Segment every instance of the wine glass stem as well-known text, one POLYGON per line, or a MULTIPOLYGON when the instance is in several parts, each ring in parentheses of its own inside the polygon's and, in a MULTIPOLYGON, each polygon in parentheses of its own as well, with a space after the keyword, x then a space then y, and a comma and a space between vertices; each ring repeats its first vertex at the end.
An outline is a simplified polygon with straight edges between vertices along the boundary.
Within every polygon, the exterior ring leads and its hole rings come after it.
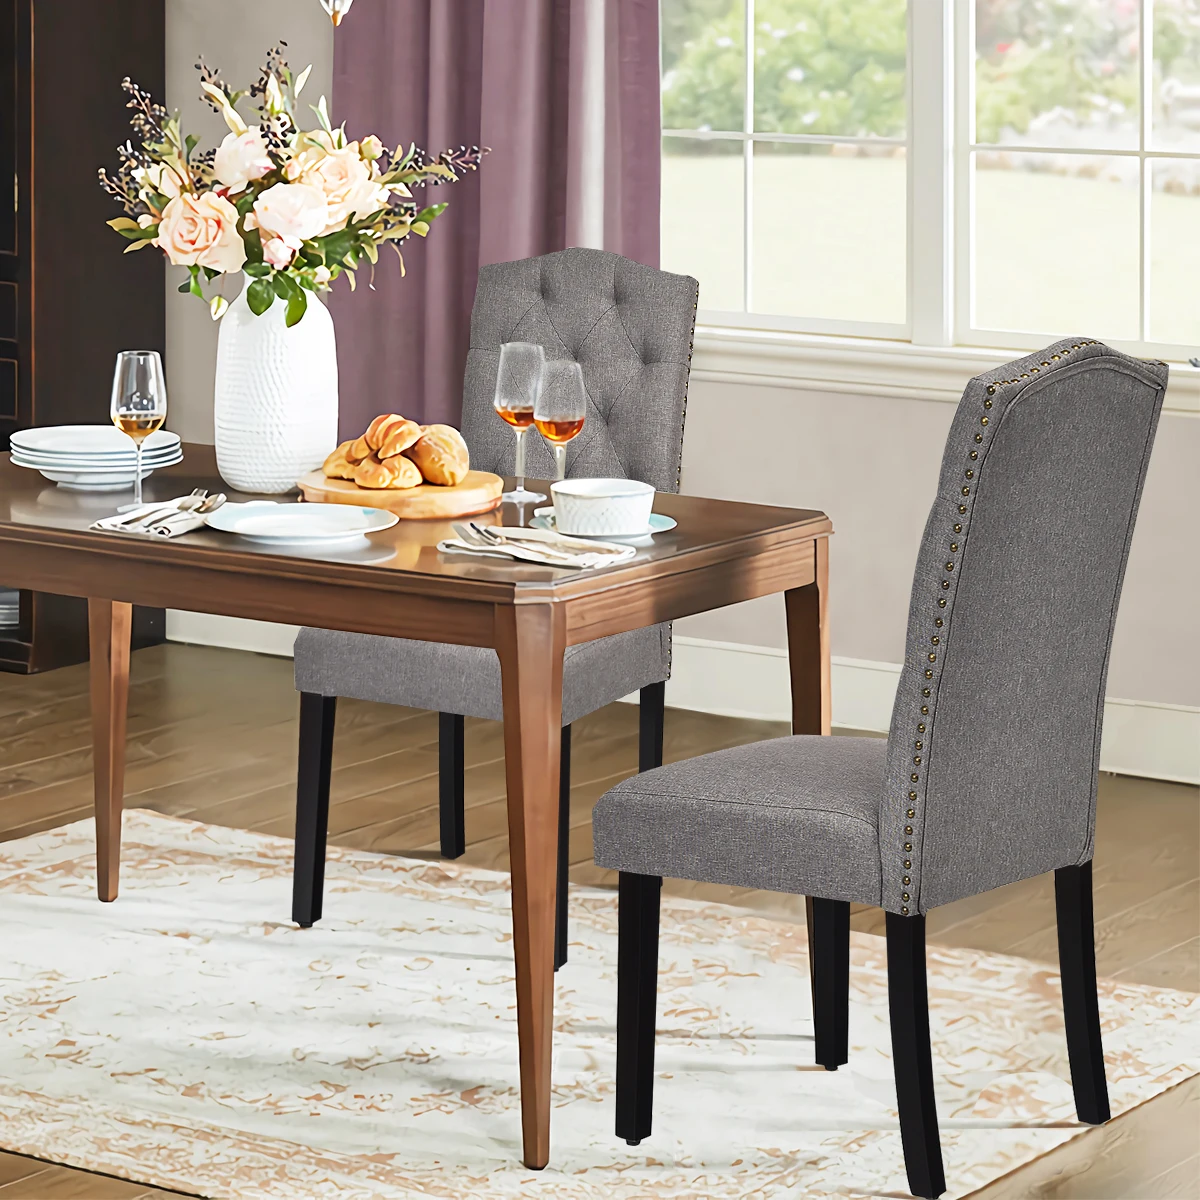
POLYGON ((567 446, 562 443, 554 443, 553 448, 556 467, 557 480, 561 481, 565 479, 566 455, 567 446))
POLYGON ((142 487, 142 443, 140 440, 136 442, 136 458, 134 492, 134 504, 139 506, 143 504, 142 487))
POLYGON ((525 436, 526 430, 522 428, 515 429, 516 437, 515 465, 514 470, 516 477, 516 489, 519 493, 525 490, 525 436))

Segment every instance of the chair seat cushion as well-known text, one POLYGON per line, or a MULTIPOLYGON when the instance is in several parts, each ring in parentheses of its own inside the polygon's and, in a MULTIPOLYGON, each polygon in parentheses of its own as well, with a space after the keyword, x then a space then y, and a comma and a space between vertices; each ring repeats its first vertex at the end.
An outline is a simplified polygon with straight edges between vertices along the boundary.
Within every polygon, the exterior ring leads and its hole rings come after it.
POLYGON ((597 802, 593 814, 594 858, 599 866, 633 873, 680 878, 872 904, 880 903, 881 876, 877 826, 885 773, 887 742, 883 738, 794 736, 722 750, 635 775, 614 787, 597 802))
MULTIPOLYGON (((295 680, 298 691, 367 700, 496 720, 503 718, 499 659, 492 649, 307 628, 300 631, 295 643, 295 680)), ((569 647, 564 654, 563 697, 563 724, 568 724, 647 685, 668 679, 670 671, 670 624, 660 624, 569 647)))

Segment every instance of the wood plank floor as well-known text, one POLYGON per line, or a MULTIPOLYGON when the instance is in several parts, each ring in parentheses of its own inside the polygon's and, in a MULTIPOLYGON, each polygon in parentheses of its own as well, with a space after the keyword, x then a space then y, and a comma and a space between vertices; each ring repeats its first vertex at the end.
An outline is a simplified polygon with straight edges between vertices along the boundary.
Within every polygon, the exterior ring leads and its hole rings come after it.
MULTIPOLYGON (((134 654, 129 719, 127 806, 288 836, 292 835, 297 706, 290 661, 231 651, 168 644, 134 654)), ((1137 982, 1200 991, 1200 790, 1184 786, 1116 776, 1101 776, 1094 875, 1099 973, 1137 982)), ((437 720, 433 714, 344 700, 339 707, 331 804, 331 837, 337 844, 385 852, 437 856, 437 720)), ((0 841, 85 818, 91 813, 90 745, 86 667, 29 678, 0 674, 0 841)), ((1053 961, 1056 956, 1052 879, 1046 876, 943 907, 929 917, 929 940, 1053 961)), ((577 723, 573 732, 571 879, 578 883, 609 884, 614 879, 591 863, 590 811, 602 792, 637 769, 637 709, 617 703, 577 723)), ((1192 1091, 1175 1099, 1174 1142, 1131 1178, 1128 1156, 1089 1165, 1088 1192, 1041 1191, 1035 1194, 1159 1198, 1200 1196, 1200 1147, 1192 1091)), ((467 721, 467 863, 506 869, 507 849, 502 738, 497 722, 467 721)), ((0 1200, 132 1200, 174 1193, 0 1153, 0 1200)), ((786 726, 672 710, 667 714, 665 755, 668 761, 786 733, 786 726)), ((789 920, 803 919, 803 901, 769 893, 670 882, 670 891, 740 904, 789 920)), ((852 916, 855 929, 882 932, 882 912, 865 908, 852 916)), ((1153 1131, 1139 1127, 1141 1148, 1153 1131)))

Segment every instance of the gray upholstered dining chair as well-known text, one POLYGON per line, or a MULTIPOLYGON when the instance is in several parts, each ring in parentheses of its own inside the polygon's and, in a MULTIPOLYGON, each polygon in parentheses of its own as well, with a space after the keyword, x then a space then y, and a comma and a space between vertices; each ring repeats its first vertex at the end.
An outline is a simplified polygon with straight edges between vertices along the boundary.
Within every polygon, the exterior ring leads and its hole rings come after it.
POLYGON ((968 383, 948 436, 936 495, 919 550, 908 623, 907 646, 888 739, 795 736, 717 752, 632 777, 602 796, 593 813, 595 861, 620 872, 617 1049, 617 1134, 635 1145, 651 1131, 659 898, 662 875, 813 896, 810 929, 816 1060, 830 1070, 847 1061, 850 902, 885 908, 892 1043, 902 1139, 910 1188, 921 1197, 937 1197, 945 1187, 933 1086, 925 958, 925 914, 933 907, 1054 870, 1067 1048, 1079 1120, 1098 1125, 1109 1118, 1096 989, 1091 878, 1097 771, 1108 657, 1129 545, 1168 374, 1165 364, 1135 360, 1094 341, 1072 339, 977 377, 968 383))
MULTIPOLYGON (((549 358, 579 361, 588 395, 584 430, 568 445, 567 475, 635 478, 665 492, 677 492, 698 287, 694 279, 661 271, 602 250, 574 248, 540 257, 482 267, 474 306, 464 388, 462 428, 474 468, 512 475, 514 464, 513 431, 492 410, 500 347, 511 340, 539 343, 549 358)), ((464 853, 464 716, 502 720, 500 668, 495 650, 304 628, 295 642, 295 681, 301 700, 293 920, 310 927, 321 915, 336 697, 343 696, 439 711, 441 852, 451 859, 464 853)), ((570 725, 579 718, 640 688, 640 768, 661 765, 665 682, 670 673, 671 626, 662 623, 569 648, 564 657, 556 967, 566 961, 566 878, 569 825, 570 725)), ((553 456, 538 433, 527 433, 527 474, 532 478, 553 478, 553 456)))

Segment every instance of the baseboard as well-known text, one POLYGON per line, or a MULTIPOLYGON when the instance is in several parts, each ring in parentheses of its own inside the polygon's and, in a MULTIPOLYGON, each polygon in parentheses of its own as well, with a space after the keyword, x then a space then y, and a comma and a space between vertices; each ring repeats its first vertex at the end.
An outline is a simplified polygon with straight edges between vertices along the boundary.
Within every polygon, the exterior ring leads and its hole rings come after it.
MULTIPOLYGON (((777 648, 715 641, 678 635, 674 639, 673 671, 666 698, 668 706, 742 718, 787 721, 790 716, 790 691, 786 651, 777 648)), ((1101 770, 1200 785, 1200 708, 1111 698, 1106 700, 1101 770)), ((901 665, 835 656, 832 669, 833 724, 841 728, 887 732, 901 665)), ((167 614, 167 639, 290 657, 297 627, 171 610, 167 614)))

